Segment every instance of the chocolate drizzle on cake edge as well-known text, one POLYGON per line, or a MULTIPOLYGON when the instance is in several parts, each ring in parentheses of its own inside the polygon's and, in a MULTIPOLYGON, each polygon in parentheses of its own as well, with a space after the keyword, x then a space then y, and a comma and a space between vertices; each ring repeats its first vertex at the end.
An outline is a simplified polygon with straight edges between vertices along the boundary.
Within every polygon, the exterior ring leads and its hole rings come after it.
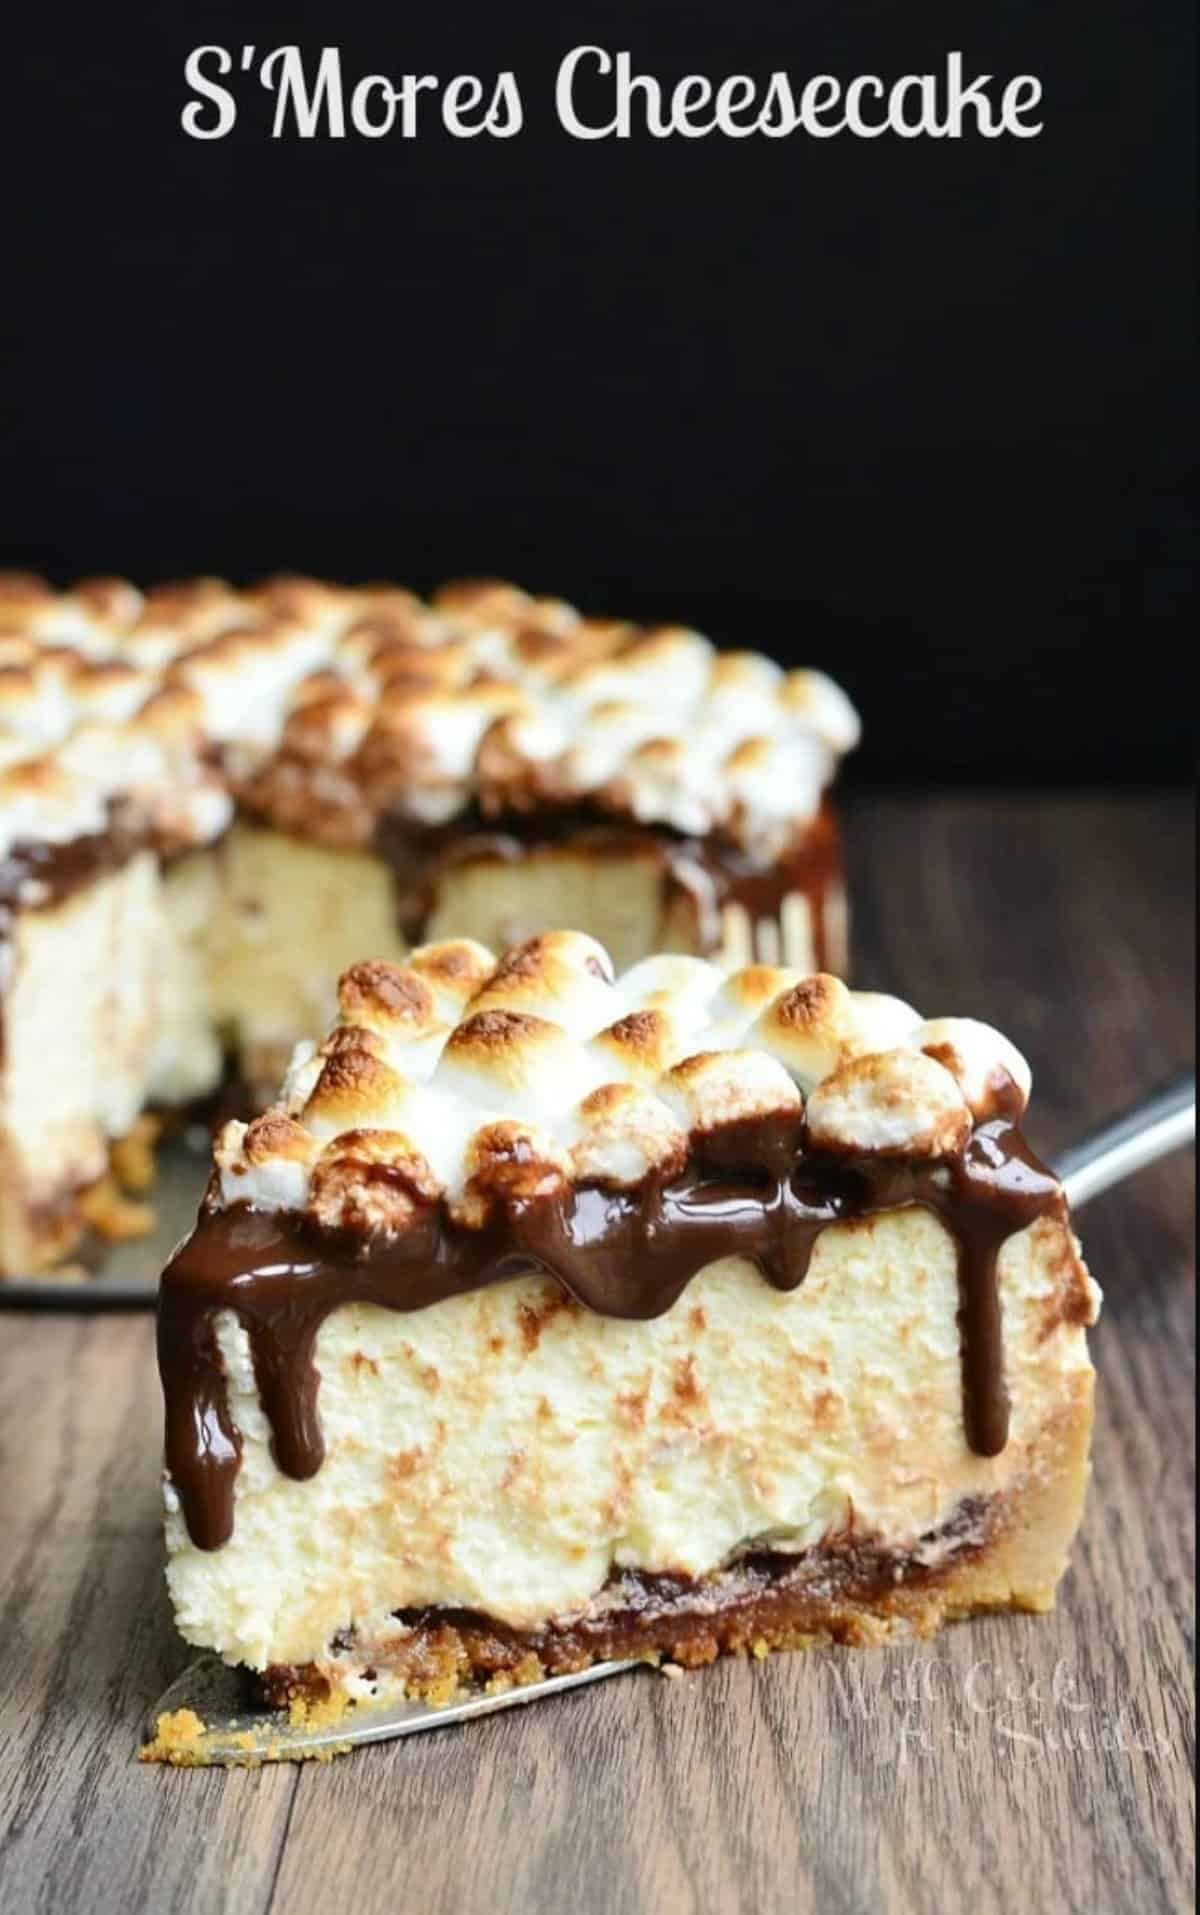
POLYGON ((808 905, 814 946, 814 969, 826 970, 838 955, 832 951, 825 906, 832 884, 842 875, 840 841, 831 805, 826 799, 815 816, 798 829, 791 843, 772 861, 757 860, 716 830, 704 837, 687 837, 662 824, 638 825, 585 800, 562 806, 545 805, 532 812, 485 815, 476 804, 443 827, 420 826, 393 812, 377 826, 372 848, 394 871, 401 929, 411 942, 419 942, 436 906, 438 881, 457 865, 480 862, 512 864, 557 851, 602 859, 655 857, 661 872, 660 932, 666 934, 675 900, 685 896, 694 912, 702 955, 714 955, 722 945, 722 910, 728 904, 740 905, 751 921, 778 921, 786 897, 799 894, 808 905))

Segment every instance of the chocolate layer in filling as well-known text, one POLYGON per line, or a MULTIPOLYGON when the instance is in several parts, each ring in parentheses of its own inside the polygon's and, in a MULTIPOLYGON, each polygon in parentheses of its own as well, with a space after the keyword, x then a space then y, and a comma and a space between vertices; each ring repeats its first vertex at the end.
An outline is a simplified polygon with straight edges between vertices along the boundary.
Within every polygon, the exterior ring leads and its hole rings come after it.
MULTIPOLYGON (((1061 1187, 1005 1117, 978 1126, 956 1156, 923 1162, 832 1155, 807 1149, 803 1116, 781 1114, 727 1126, 696 1139, 684 1173, 624 1191, 561 1184, 495 1204, 479 1228, 457 1223, 442 1200, 430 1202, 406 1187, 419 1212, 415 1224, 394 1238, 327 1231, 298 1213, 203 1207, 196 1230, 165 1269, 159 1300, 158 1351, 166 1403, 166 1461, 194 1543, 214 1550, 230 1537, 241 1439, 231 1417, 214 1324, 220 1311, 233 1311, 248 1334, 258 1389, 280 1471, 299 1481, 315 1475, 324 1458, 314 1346, 323 1321, 340 1304, 362 1302, 411 1311, 533 1269, 548 1274, 582 1305, 606 1316, 648 1320, 670 1309, 695 1273, 723 1256, 748 1257, 775 1288, 789 1291, 804 1281, 816 1240, 826 1226, 916 1204, 938 1215, 957 1244, 964 1415, 967 1440, 976 1454, 997 1455, 1005 1446, 1009 1424, 996 1260, 1004 1241, 1042 1215, 1066 1216, 1061 1187)), ((383 1185, 404 1183, 401 1170, 380 1164, 368 1172, 383 1185)))

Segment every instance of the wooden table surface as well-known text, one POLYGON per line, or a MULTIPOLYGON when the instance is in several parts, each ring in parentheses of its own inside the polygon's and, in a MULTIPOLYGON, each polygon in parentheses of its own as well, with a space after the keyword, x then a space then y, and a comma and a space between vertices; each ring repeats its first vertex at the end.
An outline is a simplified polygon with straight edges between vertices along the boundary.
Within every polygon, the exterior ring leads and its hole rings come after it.
MULTIPOLYGON (((527 1912, 897 1910, 1179 1910, 1191 1905, 1192 1158, 1179 1154, 1088 1209, 1082 1235, 1107 1303, 1093 1346, 1100 1377, 1094 1480, 1085 1525, 1054 1617, 985 1619, 913 1648, 729 1662, 674 1683, 648 1671, 473 1725, 367 1750, 324 1767, 180 1773, 133 1764, 142 1713, 186 1661, 163 1599, 158 1526, 159 1406, 148 1315, 0 1315, 0 1904, 6 1913, 126 1910, 527 1912)), ((1192 1060, 1192 808, 1181 800, 903 800, 859 801, 848 820, 857 905, 858 982, 897 991, 931 1013, 977 1012, 1014 1034, 1034 1063, 1033 1140, 1050 1153, 1192 1060)))

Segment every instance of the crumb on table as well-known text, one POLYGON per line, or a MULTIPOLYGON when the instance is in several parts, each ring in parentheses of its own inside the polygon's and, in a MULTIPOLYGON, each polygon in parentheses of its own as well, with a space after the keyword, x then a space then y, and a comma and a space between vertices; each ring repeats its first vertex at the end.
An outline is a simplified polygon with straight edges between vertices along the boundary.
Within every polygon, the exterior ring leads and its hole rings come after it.
POLYGON ((154 1738, 138 1751, 138 1761, 152 1763, 165 1763, 177 1766, 194 1766, 203 1761, 202 1749, 206 1731, 204 1722, 193 1710, 185 1708, 160 1714, 157 1719, 154 1738))

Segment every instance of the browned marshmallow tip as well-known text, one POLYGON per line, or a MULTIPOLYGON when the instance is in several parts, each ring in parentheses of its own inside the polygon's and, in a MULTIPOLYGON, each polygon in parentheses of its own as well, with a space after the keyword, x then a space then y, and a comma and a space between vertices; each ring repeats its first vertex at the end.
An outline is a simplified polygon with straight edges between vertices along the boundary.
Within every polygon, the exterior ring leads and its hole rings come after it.
POLYGON ((901 1157, 928 1158, 954 1155, 964 1147, 972 1126, 971 1111, 953 1078, 941 1065, 919 1053, 895 1051, 852 1058, 813 1090, 806 1104, 809 1142, 819 1149, 901 1157))
POLYGON ((197 578, 165 584, 148 591, 143 605, 139 626, 168 625, 186 629, 208 624, 216 612, 239 606, 237 595, 225 581, 212 577, 197 578))
POLYGON ((317 1154, 315 1140, 303 1126, 284 1114, 271 1110, 256 1118, 246 1128, 241 1143, 242 1153, 248 1163, 259 1166, 279 1157, 301 1164, 311 1164, 317 1154))
POLYGON ((752 1038, 764 1044, 786 1067, 803 1089, 809 1090, 839 1067, 840 1062, 857 1048, 858 1026, 850 991, 837 977, 818 973, 800 981, 770 1003, 753 1028, 752 1038))
POLYGON ((96 622, 121 627, 132 625, 145 603, 142 592, 128 580, 112 576, 98 576, 81 580, 71 589, 70 599, 88 617, 96 622))
POLYGON ((338 1006, 346 1023, 361 1025, 376 1031, 423 1032, 438 1023, 433 991, 414 968, 379 959, 359 962, 343 973, 338 984, 338 1006))
POLYGON ((319 1146, 310 1131, 276 1107, 248 1125, 234 1120, 223 1125, 214 1142, 216 1185, 208 1200, 228 1205, 247 1201, 264 1208, 299 1209, 308 1201, 309 1169, 319 1153, 319 1146))
POLYGON ((165 738, 172 738, 181 742, 199 736, 203 729, 204 717, 203 702, 194 690, 178 682, 165 683, 148 697, 139 714, 139 724, 165 738))
POLYGON ((318 1079, 303 1110, 304 1123, 319 1137, 328 1139, 342 1130, 368 1125, 386 1126, 390 1115, 401 1105, 405 1081, 364 1042, 350 1042, 328 1050, 318 1079))
POLYGON ((751 691, 774 696, 782 682, 783 676, 781 669, 774 661, 756 653, 745 651, 719 653, 713 663, 709 687, 715 692, 751 691))
POLYGON ((245 594, 246 600, 270 618, 306 623, 315 622, 353 602, 354 594, 345 588, 302 575, 279 574, 263 580, 245 594))
POLYGON ((535 936, 508 950, 497 963, 491 981, 491 987, 517 987, 569 980, 577 976, 592 977, 611 984, 614 980, 611 959, 599 941, 583 933, 572 931, 552 931, 535 936))
POLYGON ((476 1131, 467 1144, 464 1193, 452 1206, 453 1214, 462 1222, 478 1228, 496 1205, 528 1202, 560 1192, 569 1180, 569 1159, 542 1128, 515 1120, 499 1120, 476 1131))
POLYGON ((740 1050, 702 1053, 686 1058, 665 1075, 658 1092, 688 1131, 699 1134, 747 1119, 780 1113, 800 1112, 800 1094, 781 1063, 759 1051, 740 1050))
POLYGON ((295 708, 287 715, 283 730, 283 752, 308 763, 329 763, 347 758, 360 742, 371 720, 372 706, 333 679, 319 685, 313 680, 297 689, 295 708))
POLYGON ((412 951, 406 961, 407 967, 419 973, 443 989, 452 989, 466 1000, 476 992, 493 973, 496 963, 495 955, 485 946, 473 940, 457 939, 421 946, 412 951))
POLYGON ((486 1061, 495 1056, 508 1055, 524 1049, 532 1052, 536 1047, 554 1045, 562 1036, 561 1030, 548 1021, 508 1009, 473 1010, 469 1016, 452 1032, 445 1049, 445 1057, 457 1060, 486 1061))
POLYGON ((681 1172, 687 1160, 688 1138, 666 1103, 645 1089, 632 1083, 610 1083, 599 1087, 582 1102, 576 1115, 581 1134, 571 1154, 572 1171, 576 1181, 612 1188, 635 1188, 652 1172, 661 1177, 681 1172))
POLYGON ((491 616, 518 620, 526 617, 532 608, 532 601, 522 589, 508 582, 492 579, 461 579, 446 582, 435 591, 432 601, 439 610, 481 618, 491 616))
POLYGON ((476 1098, 485 1110, 490 1099, 508 1096, 518 1099, 519 1115, 526 1115, 524 1104, 552 1107, 563 1082, 584 1075, 579 1087, 581 1095, 587 1090, 586 1059, 582 1049, 556 1024, 528 1014, 502 1009, 491 1009, 470 1014, 453 1032, 442 1053, 434 1078, 436 1084, 476 1098))
POLYGON ((507 952, 471 1003, 471 1011, 509 1010, 550 1019, 570 1030, 585 1033, 595 1029, 617 1005, 608 955, 596 941, 580 933, 555 932, 533 938, 507 952))
POLYGON ((1031 1087, 1031 1075, 1028 1064, 1016 1047, 1001 1033, 976 1019, 946 1018, 922 1022, 913 1033, 912 1042, 927 1055, 944 1066, 956 1080, 978 1122, 994 1116, 1018 1117, 1027 1105, 1031 1087))
POLYGON ((0 616, 11 617, 17 615, 26 608, 43 606, 55 596, 52 588, 45 579, 32 573, 13 570, 0 572, 0 616))
POLYGON ((592 1043, 602 1067, 611 1068, 616 1079, 645 1084, 655 1083, 681 1056, 683 1041, 670 1015, 660 1009, 646 1009, 628 1013, 596 1036, 592 1043))
POLYGON ((770 764, 775 749, 773 741, 769 738, 751 737, 738 744, 727 756, 723 762, 723 767, 727 773, 737 774, 761 770, 770 764))
POLYGON ((436 1202, 443 1190, 424 1156, 403 1133, 379 1129, 360 1129, 342 1133, 327 1146, 313 1169, 309 1202, 314 1217, 323 1227, 361 1232, 372 1236, 396 1234, 410 1227, 420 1210, 436 1202))
POLYGON ((755 1015, 777 1001, 783 993, 801 982, 801 973, 766 965, 749 965, 730 974, 712 1005, 712 1014, 717 1021, 730 1014, 755 1015))

